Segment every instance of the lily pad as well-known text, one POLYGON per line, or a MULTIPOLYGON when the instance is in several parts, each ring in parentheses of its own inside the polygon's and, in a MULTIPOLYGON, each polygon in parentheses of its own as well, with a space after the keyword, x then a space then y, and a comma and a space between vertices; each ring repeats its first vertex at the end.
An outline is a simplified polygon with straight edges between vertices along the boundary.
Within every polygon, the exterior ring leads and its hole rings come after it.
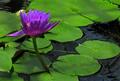
POLYGON ((100 64, 93 58, 88 56, 78 55, 66 55, 64 56, 60 56, 54 64, 53 62, 53 68, 62 73, 70 75, 77 75, 84 76, 96 73, 100 68, 100 64))
MULTIPOLYGON (((36 39, 39 52, 46 53, 52 50, 53 48, 50 41, 48 39, 42 38, 38 38, 36 39)), ((23 42, 23 43, 20 48, 20 49, 27 50, 33 50, 34 52, 34 49, 32 39, 30 39, 28 40, 23 42)))
POLYGON ((75 13, 76 12, 79 14, 81 14, 87 17, 88 18, 98 22, 106 22, 111 21, 119 17, 120 16, 120 12, 118 6, 111 3, 106 0, 78 0, 75 2, 76 3, 74 4, 79 6, 75 8, 73 10, 75 9, 75 13))
POLYGON ((111 58, 118 55, 120 52, 120 47, 117 45, 113 43, 103 41, 95 40, 89 40, 91 41, 87 41, 82 44, 80 44, 77 48, 76 46, 76 51, 80 53, 82 55, 88 55, 97 59, 104 59, 111 58))
POLYGON ((1 48, 0 49, 0 61, 1 59, 0 67, 0 71, 4 71, 7 72, 11 69, 12 65, 12 58, 14 55, 16 51, 14 48, 6 48, 5 50, 1 48))
POLYGON ((32 75, 31 77, 31 81, 78 81, 78 77, 76 76, 70 76, 56 72, 51 72, 50 74, 48 73, 44 73, 37 75, 32 75))
POLYGON ((0 42, 12 42, 22 37, 10 37, 4 36, 6 37, 0 37, 0 42))
MULTIPOLYGON (((64 22, 68 24, 77 26, 79 25, 81 26, 85 24, 88 25, 86 24, 90 24, 93 22, 91 21, 100 22, 106 22, 111 21, 118 18, 120 16, 120 12, 118 6, 111 3, 107 0, 69 0, 61 1, 51 0, 53 1, 47 0, 42 1, 44 0, 35 0, 30 4, 29 9, 38 9, 44 11, 49 12, 51 13, 53 17, 58 18, 59 18, 64 22), (70 20, 69 21, 68 23, 68 18, 69 19, 72 19, 70 20), (77 19, 76 16, 79 16, 77 19), (70 22, 74 21, 73 22, 73 23, 70 22), (84 17, 86 18, 82 18, 83 17, 84 17), (81 17, 82 19, 80 20, 81 17), (76 21, 79 20, 81 21, 76 21), (84 24, 82 23, 85 22, 84 24)), ((116 2, 118 2, 117 0, 116 2)))
POLYGON ((86 26, 90 24, 94 24, 92 23, 94 22, 82 16, 78 15, 73 15, 69 16, 66 16, 62 19, 64 23, 74 26, 86 26))
MULTIPOLYGON (((42 65, 40 61, 41 60, 39 60, 37 55, 34 55, 26 53, 27 54, 23 54, 25 55, 23 56, 14 64, 13 65, 15 72, 22 73, 31 74, 32 73, 41 72, 45 71, 45 70, 42 65)), ((50 60, 46 57, 44 57, 44 60, 46 64, 46 66, 49 66, 51 64, 50 60)))
POLYGON ((120 5, 120 0, 107 0, 114 4, 120 5))
POLYGON ((65 2, 53 0, 51 1, 47 0, 43 1, 44 0, 40 0, 34 1, 36 0, 32 1, 32 2, 29 7, 29 9, 37 9, 42 10, 48 12, 50 12, 53 18, 59 18, 59 19, 67 24, 74 26, 82 26, 87 25, 93 23, 91 20, 87 19, 80 15, 75 12, 73 12, 71 7, 74 6, 72 7, 77 7, 71 3, 75 2, 71 0, 63 1, 65 2), (59 8, 60 7, 62 8, 59 8))
POLYGON ((24 81, 22 78, 18 77, 19 76, 15 73, 13 73, 11 77, 0 77, 0 81, 24 81))
POLYGON ((50 39, 48 40, 53 40, 61 42, 76 41, 74 40, 81 38, 83 34, 81 30, 80 29, 80 28, 75 27, 62 23, 60 24, 56 27, 50 31, 49 32, 51 33, 45 34, 45 38, 50 39))
POLYGON ((0 11, 0 37, 4 36, 9 33, 17 30, 20 28, 20 23, 19 16, 16 16, 16 14, 5 11, 0 11))

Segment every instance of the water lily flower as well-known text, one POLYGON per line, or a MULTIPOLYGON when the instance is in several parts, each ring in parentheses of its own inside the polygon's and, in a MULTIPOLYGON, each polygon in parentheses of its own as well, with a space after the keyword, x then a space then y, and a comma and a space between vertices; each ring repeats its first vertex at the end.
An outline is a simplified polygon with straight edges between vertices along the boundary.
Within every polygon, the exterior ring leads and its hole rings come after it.
POLYGON ((48 13, 42 12, 44 11, 35 10, 31 10, 27 13, 23 12, 20 12, 20 16, 22 24, 22 29, 18 31, 11 34, 8 34, 8 36, 13 36, 14 37, 24 35, 33 36, 31 37, 38 36, 39 36, 44 33, 56 26, 59 22, 50 22, 50 14, 48 13))

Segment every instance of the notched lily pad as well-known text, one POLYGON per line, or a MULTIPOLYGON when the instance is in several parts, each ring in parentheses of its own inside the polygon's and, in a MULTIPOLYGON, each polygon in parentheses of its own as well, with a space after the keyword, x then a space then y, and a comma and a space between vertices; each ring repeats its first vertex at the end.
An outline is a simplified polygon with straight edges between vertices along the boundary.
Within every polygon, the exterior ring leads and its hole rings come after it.
POLYGON ((10 37, 4 36, 6 37, 0 37, 0 42, 12 42, 22 37, 10 37))
POLYGON ((78 77, 76 76, 71 76, 63 74, 56 72, 51 72, 50 74, 48 73, 44 73, 37 75, 32 75, 31 77, 31 81, 78 81, 78 77))
POLYGON ((78 15, 64 16, 66 17, 62 18, 63 22, 70 25, 75 26, 86 26, 90 24, 93 24, 93 21, 90 20, 82 16, 81 17, 78 13, 78 15))
POLYGON ((108 1, 110 1, 114 3, 119 4, 120 1, 118 0, 73 0, 75 1, 71 0, 60 1, 52 0, 53 1, 48 0, 42 1, 44 0, 35 0, 30 4, 29 9, 37 9, 42 10, 48 12, 50 12, 53 16, 55 18, 59 18, 64 22, 71 25, 78 26, 78 25, 81 26, 86 24, 87 25, 92 23, 92 21, 99 22, 106 22, 111 21, 116 19, 120 16, 120 12, 118 6, 113 4, 108 1), (75 17, 78 16, 77 18, 75 17), (81 20, 79 19, 82 18, 81 20), (60 7, 62 8, 59 8, 60 7))
POLYGON ((15 73, 13 73, 12 76, 8 77, 0 77, 0 81, 24 81, 22 78, 18 77, 19 76, 15 73))
POLYGON ((83 34, 81 30, 79 30, 81 29, 73 26, 72 26, 62 23, 60 24, 56 27, 50 31, 48 31, 52 33, 45 34, 45 38, 50 39, 48 40, 53 40, 61 42, 76 41, 74 40, 81 38, 83 34))
POLYGON ((99 63, 93 58, 88 56, 78 55, 67 55, 63 56, 60 56, 54 64, 53 62, 53 68, 62 73, 70 75, 77 75, 84 76, 96 73, 100 68, 101 67, 99 63))
MULTIPOLYGON (((38 38, 36 39, 39 52, 46 53, 52 50, 53 48, 53 47, 50 41, 44 38, 38 38)), ((32 39, 30 39, 28 40, 23 42, 23 43, 20 47, 20 49, 26 50, 30 50, 34 51, 34 49, 32 39)))
MULTIPOLYGON (((18 60, 17 61, 14 65, 13 63, 13 65, 15 72, 22 73, 31 74, 32 73, 41 72, 45 71, 45 70, 42 65, 39 59, 38 60, 38 56, 26 53, 27 54, 23 54, 25 55, 23 56, 18 60)), ((46 57, 44 57, 44 60, 46 64, 46 66, 49 66, 51 64, 50 60, 46 57)))
POLYGON ((110 2, 114 4, 120 5, 120 0, 107 0, 110 2))
POLYGON ((0 11, 0 37, 2 37, 11 32, 18 30, 20 27, 20 23, 19 16, 16 16, 16 14, 5 11, 0 11))
POLYGON ((7 72, 11 69, 12 65, 12 58, 14 55, 16 51, 16 49, 14 48, 8 48, 10 47, 3 49, 4 48, 0 48, 0 61, 1 59, 0 67, 0 71, 4 71, 7 72))
POLYGON ((89 40, 91 41, 87 41, 82 44, 80 44, 77 48, 76 46, 76 51, 77 51, 82 55, 88 55, 97 59, 104 59, 111 58, 118 55, 120 52, 120 47, 117 45, 113 43, 103 41, 95 40, 89 40))

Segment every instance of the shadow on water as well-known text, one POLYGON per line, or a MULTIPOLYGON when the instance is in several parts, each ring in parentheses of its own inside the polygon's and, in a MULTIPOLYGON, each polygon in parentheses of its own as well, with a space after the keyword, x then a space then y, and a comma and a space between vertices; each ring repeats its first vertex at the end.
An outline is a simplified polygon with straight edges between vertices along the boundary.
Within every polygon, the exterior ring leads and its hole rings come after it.
MULTIPOLYGON (((54 50, 51 52, 50 52, 48 57, 53 61, 59 56, 64 54, 67 53, 76 53, 75 49, 74 48, 80 43, 82 43, 87 40, 92 40, 96 39, 97 40, 101 40, 113 42, 119 45, 120 45, 120 22, 119 24, 118 20, 116 20, 111 22, 105 23, 95 23, 92 25, 85 27, 79 27, 83 30, 84 34, 85 35, 81 38, 83 39, 79 39, 75 41, 66 43, 61 43, 53 41, 54 50)), ((102 60, 98 61, 102 64, 102 67, 100 71, 93 75, 84 77, 79 77, 80 81, 120 81, 120 58, 118 55, 117 57, 110 59, 106 60, 102 60)), ((2 10, 6 10, 10 12, 15 12, 21 9, 21 8, 25 8, 25 5, 29 5, 27 4, 24 5, 24 1, 26 0, 12 0, 8 3, 0 3, 0 9, 2 10)), ((26 80, 24 81, 30 81, 29 75, 23 74, 18 74, 26 80)))
POLYGON ((0 2, 0 10, 5 10, 10 12, 14 12, 13 13, 18 11, 18 10, 26 8, 29 3, 30 2, 26 2, 30 0, 10 0, 10 2, 6 3, 2 2, 1 4, 0 2))

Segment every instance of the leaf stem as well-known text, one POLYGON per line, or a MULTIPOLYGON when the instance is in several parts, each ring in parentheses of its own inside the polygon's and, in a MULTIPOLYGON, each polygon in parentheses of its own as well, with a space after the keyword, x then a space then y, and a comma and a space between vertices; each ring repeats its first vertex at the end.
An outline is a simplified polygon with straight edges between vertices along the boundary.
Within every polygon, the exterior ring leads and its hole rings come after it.
POLYGON ((43 55, 40 55, 38 49, 36 39, 36 37, 34 37, 32 38, 33 42, 34 49, 36 53, 36 54, 38 57, 38 58, 40 61, 42 65, 47 72, 49 72, 49 69, 44 60, 43 55))

